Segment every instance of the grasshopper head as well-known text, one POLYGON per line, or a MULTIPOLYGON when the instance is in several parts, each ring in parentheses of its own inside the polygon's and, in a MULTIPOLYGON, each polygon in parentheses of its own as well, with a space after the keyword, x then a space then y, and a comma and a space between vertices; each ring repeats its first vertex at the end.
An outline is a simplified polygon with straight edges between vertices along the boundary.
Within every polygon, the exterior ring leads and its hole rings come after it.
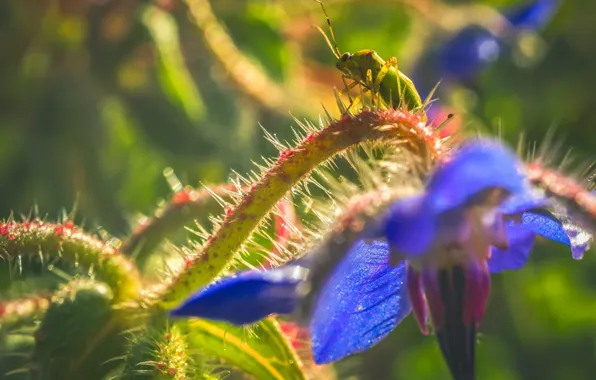
POLYGON ((356 81, 362 81, 366 80, 366 72, 371 69, 374 76, 379 71, 380 65, 378 61, 376 53, 372 50, 365 49, 367 50, 361 50, 353 54, 346 52, 337 59, 336 66, 346 77, 356 81))
POLYGON ((321 0, 315 0, 320 4, 327 21, 331 38, 330 40, 325 32, 320 27, 316 27, 324 38, 329 48, 337 59, 336 64, 337 69, 341 71, 346 78, 361 82, 366 79, 367 71, 379 72, 376 68, 380 59, 375 59, 377 56, 375 52, 371 50, 361 50, 353 54, 348 52, 341 54, 334 35, 330 19, 321 0))
POLYGON ((360 68, 358 63, 353 59, 354 55, 348 52, 346 52, 338 58, 336 62, 336 66, 346 77, 357 81, 361 79, 360 68))

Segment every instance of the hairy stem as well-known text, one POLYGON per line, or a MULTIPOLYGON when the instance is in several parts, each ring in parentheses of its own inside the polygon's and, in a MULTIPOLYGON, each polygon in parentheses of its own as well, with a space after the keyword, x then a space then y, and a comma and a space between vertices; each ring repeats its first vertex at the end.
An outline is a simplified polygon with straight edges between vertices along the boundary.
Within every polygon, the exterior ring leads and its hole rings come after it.
POLYGON ((383 111, 365 111, 353 117, 346 116, 334 122, 319 132, 309 136, 295 148, 280 153, 278 161, 270 168, 233 209, 226 213, 226 218, 219 228, 206 243, 193 261, 189 263, 184 271, 164 282, 168 288, 156 290, 164 307, 172 307, 198 288, 204 286, 213 280, 226 267, 237 251, 279 200, 295 185, 319 165, 348 148, 365 141, 376 140, 399 144, 401 148, 411 150, 423 161, 434 161, 443 148, 434 129, 427 127, 416 114, 405 113, 398 110, 387 110, 383 111))
POLYGON ((23 255, 48 255, 70 261, 83 268, 93 271, 112 288, 116 301, 132 300, 139 298, 141 285, 136 266, 125 257, 119 254, 117 250, 99 239, 86 233, 70 222, 59 224, 37 221, 19 223, 12 221, 5 223, 0 223, 0 254, 10 259, 23 255))
POLYGON ((532 163, 527 166, 529 180, 535 185, 541 186, 545 191, 548 197, 552 197, 564 205, 568 213, 579 220, 584 228, 588 229, 592 233, 596 233, 596 194, 588 190, 586 186, 573 179, 566 176, 554 170, 546 168, 537 163, 532 163))
POLYGON ((199 370, 198 363, 191 360, 186 342, 186 332, 181 329, 180 325, 171 325, 160 315, 154 315, 148 322, 146 328, 131 341, 125 364, 121 374, 121 380, 142 378, 143 374, 154 373, 153 379, 172 379, 203 378, 200 373, 188 373, 199 370), (193 366, 189 365, 192 361, 193 366))
POLYGON ((154 216, 145 220, 137 225, 130 236, 123 244, 120 249, 121 253, 127 255, 134 255, 137 260, 141 260, 150 253, 170 234, 181 229, 185 225, 204 215, 205 211, 205 207, 212 198, 213 193, 223 195, 227 191, 232 191, 236 189, 235 185, 230 184, 228 185, 221 185, 205 189, 194 190, 192 189, 184 189, 175 193, 170 201, 162 208, 155 212, 154 216))

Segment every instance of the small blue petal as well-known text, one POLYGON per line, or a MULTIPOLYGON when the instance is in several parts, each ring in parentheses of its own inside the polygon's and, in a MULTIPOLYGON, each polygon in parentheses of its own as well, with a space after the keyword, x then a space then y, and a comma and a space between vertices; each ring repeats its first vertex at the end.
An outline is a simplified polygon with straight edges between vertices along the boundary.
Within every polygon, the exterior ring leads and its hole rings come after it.
POLYGON ((388 242, 392 249, 408 255, 417 255, 426 252, 431 246, 435 238, 436 224, 436 220, 435 213, 428 206, 426 197, 421 195, 401 199, 391 206, 384 219, 385 235, 388 242))
POLYGON ((406 271, 405 262, 394 268, 388 264, 389 251, 387 243, 377 241, 370 244, 360 241, 355 244, 346 257, 335 270, 320 293, 310 324, 313 354, 315 362, 319 364, 328 363, 365 350, 377 343, 396 327, 411 310, 405 283, 406 271))
POLYGON ((499 206, 499 210, 502 214, 507 215, 521 214, 528 211, 545 207, 549 205, 549 201, 546 197, 538 196, 533 192, 525 192, 523 193, 514 195, 509 197, 504 203, 499 206))
POLYGON ((432 204, 432 209, 437 213, 453 210, 464 206, 475 196, 481 192, 493 188, 500 188, 514 194, 522 194, 529 191, 528 183, 521 169, 521 165, 517 157, 504 145, 497 141, 484 139, 470 142, 463 146, 453 155, 451 159, 436 170, 427 186, 427 196, 432 204))
POLYGON ((568 247, 571 243, 568 236, 559 220, 549 212, 545 210, 535 210, 537 211, 523 213, 522 220, 522 225, 533 232, 551 240, 568 245, 568 247))
POLYGON ((491 256, 488 262, 489 270, 494 273, 506 270, 514 270, 519 269, 525 265, 533 247, 535 239, 535 233, 520 225, 509 222, 507 226, 507 234, 510 247, 506 250, 502 250, 495 247, 491 248, 491 256))
POLYGON ((592 239, 592 235, 582 228, 574 223, 566 216, 557 217, 548 211, 544 210, 535 210, 531 212, 525 212, 522 217, 522 223, 524 227, 544 237, 557 242, 562 243, 570 247, 574 259, 581 259, 585 251, 589 249, 592 239))
POLYGON ((272 314, 291 314, 298 305, 299 299, 296 290, 305 273, 305 269, 295 265, 290 265, 267 271, 247 271, 232 277, 227 277, 200 291, 187 300, 180 306, 169 313, 174 317, 198 317, 227 322, 238 325, 254 323, 272 314))
POLYGON ((545 26, 551 19, 557 11, 559 4, 559 0, 537 0, 508 10, 504 15, 514 27, 521 29, 539 29, 545 26))

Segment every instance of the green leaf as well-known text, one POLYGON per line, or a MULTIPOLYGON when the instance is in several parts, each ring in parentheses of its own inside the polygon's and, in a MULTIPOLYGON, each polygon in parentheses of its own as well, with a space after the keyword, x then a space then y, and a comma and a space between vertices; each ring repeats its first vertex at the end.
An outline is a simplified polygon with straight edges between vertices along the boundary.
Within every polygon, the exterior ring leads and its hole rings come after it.
POLYGON ((205 107, 195 82, 189 72, 180 48, 178 37, 178 27, 173 17, 156 7, 148 6, 143 13, 142 20, 153 38, 158 55, 158 73, 160 81, 165 92, 171 100, 185 111, 189 119, 195 122, 200 121, 203 117, 205 113, 205 107))
POLYGON ((190 335, 188 339, 189 345, 199 348, 204 352, 223 359, 223 360, 260 380, 305 380, 305 375, 301 369, 302 365, 296 354, 282 334, 278 324, 272 317, 260 322, 249 328, 233 326, 228 324, 198 319, 189 322, 190 335))

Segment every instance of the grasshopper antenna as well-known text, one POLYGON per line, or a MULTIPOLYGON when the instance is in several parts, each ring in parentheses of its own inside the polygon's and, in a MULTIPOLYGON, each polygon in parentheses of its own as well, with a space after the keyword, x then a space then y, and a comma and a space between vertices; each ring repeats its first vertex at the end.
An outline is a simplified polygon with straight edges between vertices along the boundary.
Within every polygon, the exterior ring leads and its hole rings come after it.
POLYGON ((332 28, 331 21, 321 0, 314 0, 320 4, 327 21, 329 31, 331 36, 331 41, 326 34, 319 26, 315 26, 324 37, 327 44, 332 51, 336 58, 340 59, 341 53, 337 45, 336 39, 332 28), (331 42, 332 40, 333 44, 331 42))

